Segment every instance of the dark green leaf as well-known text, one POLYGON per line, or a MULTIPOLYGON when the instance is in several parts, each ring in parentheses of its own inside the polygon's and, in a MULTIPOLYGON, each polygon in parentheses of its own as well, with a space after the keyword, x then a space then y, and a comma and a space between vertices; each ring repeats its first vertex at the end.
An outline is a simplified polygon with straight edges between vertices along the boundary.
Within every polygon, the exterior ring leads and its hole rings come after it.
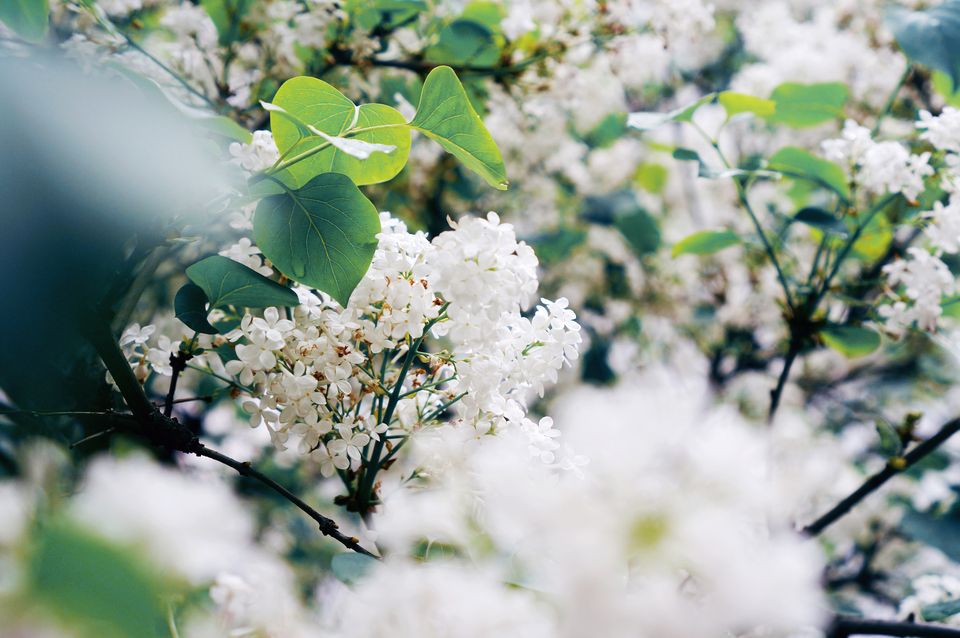
POLYGON ((44 38, 48 30, 49 7, 48 0, 3 0, 0 4, 0 21, 27 41, 38 42, 44 38))
POLYGON ((898 6, 891 7, 887 12, 885 23, 892 31, 904 53, 913 61, 948 74, 952 80, 954 88, 960 86, 960 0, 945 0, 942 4, 917 11, 898 6))
POLYGON ((254 235, 258 246, 280 271, 290 278, 327 293, 345 306, 352 292, 369 268, 377 243, 376 237, 381 228, 377 210, 348 177, 337 173, 326 173, 313 178, 305 187, 263 199, 258 206, 254 220, 254 235))
POLYGON ((228 306, 259 308, 273 306, 295 306, 299 304, 299 299, 293 291, 263 276, 244 265, 221 255, 215 255, 206 258, 186 268, 187 277, 204 292, 212 309, 228 306))
POLYGON ((770 121, 798 128, 808 127, 843 117, 843 109, 849 94, 847 86, 842 83, 824 83, 814 84, 784 83, 775 88, 770 98, 776 105, 775 112, 769 117, 770 121))
POLYGON ((819 332, 825 344, 850 358, 855 358, 867 355, 879 348, 881 340, 878 333, 870 329, 860 326, 829 325, 819 332))
POLYGON ((841 220, 837 218, 831 213, 823 209, 814 207, 806 207, 797 212, 793 219, 794 222, 799 222, 819 229, 825 232, 844 235, 848 232, 847 228, 841 220))
POLYGON ((199 333, 208 334, 216 334, 218 330, 209 323, 207 317, 208 313, 207 308, 208 300, 206 295, 200 287, 192 283, 187 283, 179 289, 175 297, 174 306, 176 317, 190 328, 199 333))
POLYGON ((425 80, 416 115, 410 124, 438 143, 470 169, 482 176, 489 184, 504 191, 509 185, 500 151, 471 104, 463 87, 453 70, 444 65, 432 70, 425 80))
POLYGON ((834 191, 846 200, 850 199, 850 191, 843 169, 834 163, 815 156, 803 149, 796 147, 784 147, 775 153, 769 160, 768 165, 769 169, 780 172, 788 176, 811 180, 834 191))
POLYGON ((500 56, 500 51, 495 41, 494 34, 486 25, 470 20, 458 19, 441 29, 437 43, 426 50, 425 57, 430 62, 463 66, 488 67, 496 64, 500 56))
POLYGON ((661 236, 658 224, 654 218, 645 210, 639 208, 629 214, 619 215, 615 219, 614 224, 631 246, 636 254, 641 257, 654 252, 659 248, 661 236))
POLYGON ((676 243, 671 251, 673 257, 685 254, 703 255, 712 254, 740 243, 742 239, 736 234, 728 230, 716 231, 707 230, 695 233, 676 243))

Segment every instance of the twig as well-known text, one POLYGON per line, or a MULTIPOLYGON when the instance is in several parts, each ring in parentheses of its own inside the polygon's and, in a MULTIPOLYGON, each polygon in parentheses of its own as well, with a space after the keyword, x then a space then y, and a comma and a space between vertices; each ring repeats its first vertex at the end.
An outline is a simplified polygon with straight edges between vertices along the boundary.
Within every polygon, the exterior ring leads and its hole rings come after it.
POLYGON ((186 368, 188 361, 192 358, 192 354, 181 350, 170 355, 170 362, 172 370, 172 376, 168 392, 165 399, 163 412, 164 416, 171 417, 174 402, 174 398, 179 376, 186 368))
POLYGON ((956 418, 945 424, 936 434, 914 447, 908 454, 890 460, 883 470, 871 476, 858 488, 829 511, 813 522, 802 529, 803 534, 809 536, 816 536, 833 523, 849 512, 852 508, 869 495, 878 489, 891 478, 909 468, 934 451, 960 429, 960 418, 956 418))
POLYGON ((900 621, 889 621, 873 620, 850 617, 836 617, 826 633, 826 638, 846 638, 850 636, 869 635, 893 636, 907 638, 960 638, 960 629, 940 624, 922 624, 900 621))

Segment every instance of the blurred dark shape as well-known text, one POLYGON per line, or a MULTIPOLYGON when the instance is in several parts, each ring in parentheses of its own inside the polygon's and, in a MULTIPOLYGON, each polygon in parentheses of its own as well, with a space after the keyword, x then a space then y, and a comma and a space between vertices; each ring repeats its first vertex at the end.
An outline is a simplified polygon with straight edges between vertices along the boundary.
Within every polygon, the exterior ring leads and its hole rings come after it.
POLYGON ((86 74, 70 62, 53 56, 0 61, 0 222, 2 245, 0 252, 0 387, 11 402, 24 409, 69 409, 101 402, 106 396, 103 371, 82 333, 93 322, 111 322, 144 258, 179 225, 203 211, 203 206, 217 195, 223 183, 201 135, 157 90, 144 90, 122 74, 99 71, 86 74))

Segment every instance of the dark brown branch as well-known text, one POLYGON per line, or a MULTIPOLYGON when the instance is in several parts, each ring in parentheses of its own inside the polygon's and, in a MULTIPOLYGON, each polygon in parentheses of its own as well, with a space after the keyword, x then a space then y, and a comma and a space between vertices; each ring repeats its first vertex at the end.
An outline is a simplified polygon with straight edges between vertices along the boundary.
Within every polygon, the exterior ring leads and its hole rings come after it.
POLYGON ((847 617, 838 617, 833 622, 826 633, 826 638, 846 638, 851 636, 870 635, 891 636, 907 638, 960 638, 960 628, 951 627, 939 624, 922 624, 907 622, 872 620, 847 617))
POLYGON ((908 453, 902 457, 891 459, 883 470, 871 476, 858 488, 829 511, 809 525, 802 529, 802 533, 808 536, 816 536, 847 513, 862 500, 878 489, 891 478, 909 468, 934 451, 960 429, 960 418, 956 418, 946 424, 935 434, 915 447, 908 453))
POLYGON ((179 375, 186 369, 187 363, 193 356, 187 352, 179 351, 170 355, 170 362, 172 370, 172 376, 169 388, 165 400, 163 414, 167 417, 171 416, 174 403, 174 399, 178 381, 179 375))

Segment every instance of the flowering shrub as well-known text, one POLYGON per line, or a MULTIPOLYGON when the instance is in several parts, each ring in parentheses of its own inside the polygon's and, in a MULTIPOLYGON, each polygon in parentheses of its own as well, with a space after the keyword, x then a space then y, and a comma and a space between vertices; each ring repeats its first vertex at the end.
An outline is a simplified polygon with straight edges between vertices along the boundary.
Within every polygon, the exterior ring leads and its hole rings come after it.
POLYGON ((960 636, 958 348, 960 216, 960 1, 877 2, 645 0, 349 0, 21 0, 0 5, 0 186, 5 210, 0 357, 0 617, 3 636, 630 636, 960 636))

